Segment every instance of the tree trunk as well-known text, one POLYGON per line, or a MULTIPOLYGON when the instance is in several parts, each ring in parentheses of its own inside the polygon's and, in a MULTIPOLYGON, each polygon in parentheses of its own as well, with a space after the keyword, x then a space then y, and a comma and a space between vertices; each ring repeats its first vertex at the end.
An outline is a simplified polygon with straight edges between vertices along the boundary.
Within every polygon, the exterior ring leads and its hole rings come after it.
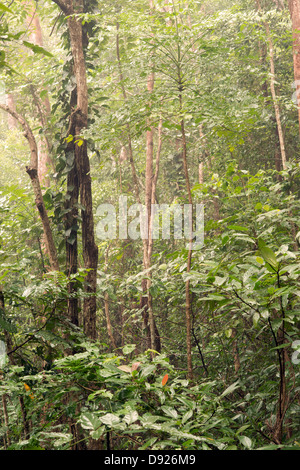
POLYGON ((77 163, 81 205, 85 208, 82 211, 82 239, 84 266, 88 273, 86 277, 85 292, 85 296, 83 304, 83 315, 84 331, 87 336, 92 339, 96 339, 96 297, 98 254, 98 247, 95 242, 91 179, 90 170, 90 165, 87 148, 87 143, 82 136, 82 131, 88 126, 88 92, 86 68, 83 40, 82 20, 74 15, 83 13, 84 9, 84 0, 76 0, 72 2, 69 0, 53 0, 68 17, 68 25, 77 89, 77 99, 76 108, 72 111, 70 119, 70 127, 74 129, 75 133, 75 159, 77 163))
MULTIPOLYGON (((284 138, 281 120, 280 110, 278 102, 278 98, 276 93, 275 84, 275 68, 274 51, 274 47, 272 39, 269 25, 267 22, 263 22, 266 32, 269 50, 270 70, 270 87, 273 103, 275 114, 276 121, 279 140, 280 146, 281 157, 282 167, 284 171, 286 168, 286 155, 284 138)), ((260 5, 260 0, 256 0, 258 11, 262 13, 261 3, 260 5)))
MULTIPOLYGON (((146 126, 150 128, 146 132, 146 163, 145 186, 145 204, 147 211, 147 217, 148 237, 143 241, 144 253, 144 268, 147 273, 147 278, 145 283, 147 299, 147 307, 149 320, 150 334, 150 346, 152 350, 156 350, 155 326, 152 301, 151 291, 150 291, 152 282, 151 279, 152 276, 151 271, 151 254, 149 251, 149 243, 152 236, 150 231, 151 209, 152 192, 153 170, 153 126, 152 128, 149 118, 146 126)), ((154 73, 151 73, 148 77, 147 85, 148 93, 151 94, 154 88, 154 73)))
MULTIPOLYGON (((9 446, 9 440, 8 417, 6 410, 6 400, 7 396, 5 393, 2 397, 3 403, 4 416, 5 420, 5 424, 7 427, 6 436, 7 434, 7 442, 9 446)), ((0 286, 0 312, 4 317, 5 315, 5 303, 4 296, 1 284, 0 286)), ((9 352, 12 348, 12 343, 10 335, 8 331, 4 329, 4 336, 6 344, 6 348, 9 352)), ((2 375, 1 377, 2 371, 1 369, 0 372, 0 381, 2 377, 2 375)))
MULTIPOLYGON (((186 333, 187 355, 187 364, 188 374, 189 380, 193 378, 192 358, 191 337, 192 326, 191 303, 190 282, 191 281, 187 280, 185 286, 186 306, 185 304, 186 324, 186 333)), ((182 117, 180 123, 181 128, 182 146, 182 151, 183 165, 185 177, 186 187, 188 197, 188 201, 190 206, 191 211, 193 206, 192 195, 190 185, 188 166, 187 159, 187 147, 185 127, 185 123, 182 117)), ((189 237, 188 248, 187 267, 186 272, 189 273, 191 269, 192 255, 192 220, 189 216, 189 237)), ((183 107, 183 103, 182 94, 180 90, 179 97, 179 110, 181 115, 183 107)), ((180 86, 182 80, 181 73, 180 69, 178 69, 178 82, 180 86)))
MULTIPOLYGON (((131 125, 127 124, 127 138, 129 158, 133 179, 135 191, 136 196, 139 203, 141 203, 140 194, 140 186, 141 186, 136 170, 133 155, 132 147, 131 134, 130 126, 131 125)), ((124 85, 123 81, 124 79, 121 60, 120 54, 119 39, 119 24, 117 21, 116 27, 117 31, 116 38, 116 52, 118 64, 120 85, 122 90, 124 101, 127 101, 127 94, 124 85)))
MULTIPOLYGON (((150 128, 146 133, 146 165, 145 188, 145 204, 148 216, 148 238, 143 240, 143 259, 144 269, 147 270, 147 279, 142 279, 142 295, 140 303, 140 308, 142 309, 143 321, 143 326, 146 333, 146 347, 160 352, 161 348, 159 332, 154 318, 152 304, 152 299, 150 291, 151 283, 151 271, 148 271, 151 267, 152 244, 151 229, 150 229, 152 217, 151 216, 151 206, 153 195, 155 191, 157 181, 159 164, 159 159, 161 148, 161 129, 159 133, 159 138, 157 160, 157 172, 156 177, 153 181, 153 154, 154 148, 153 144, 154 130, 149 120, 147 121, 150 128)), ((141 204, 140 189, 141 184, 136 172, 133 156, 131 141, 130 127, 128 123, 127 129, 128 131, 128 143, 129 157, 137 200, 141 204)), ((123 74, 119 44, 119 25, 117 22, 116 49, 120 83, 123 95, 124 101, 127 101, 127 94, 123 82, 123 74)), ((154 72, 148 76, 147 85, 148 92, 152 93, 154 86, 154 72)), ((150 11, 154 7, 150 0, 150 11)))
MULTIPOLYGON (((16 112, 16 107, 14 97, 12 93, 7 94, 6 103, 8 107, 9 108, 15 112, 16 112)), ((12 130, 17 128, 18 121, 9 113, 6 115, 8 116, 8 120, 7 121, 9 130, 12 130)))
POLYGON ((26 139, 27 139, 30 147, 31 157, 30 166, 26 167, 26 170, 31 179, 32 186, 36 199, 36 205, 43 225, 45 240, 46 250, 49 257, 50 266, 53 271, 59 271, 59 266, 56 248, 55 246, 48 216, 45 206, 38 176, 38 151, 35 138, 26 120, 20 115, 5 105, 0 104, 0 108, 2 109, 11 115, 22 125, 26 139))
MULTIPOLYGON (((70 277, 78 272, 78 223, 79 225, 78 216, 79 216, 78 211, 79 185, 77 163, 75 156, 75 151, 71 142, 71 148, 69 148, 67 154, 72 156, 73 160, 72 168, 69 170, 67 180, 67 197, 65 210, 67 211, 65 220, 66 240, 66 266, 68 278, 70 279, 70 277)), ((72 324, 79 326, 78 309, 77 283, 74 281, 70 280, 68 287, 68 317, 72 324)))
POLYGON ((293 38, 293 50, 294 72, 294 76, 296 89, 296 93, 298 106, 298 108, 299 134, 300 132, 300 0, 288 0, 288 4, 291 18, 292 22, 293 38))
MULTIPOLYGON (((110 318, 109 305, 109 296, 107 290, 104 294, 104 302, 105 314, 106 318, 107 330, 111 343, 112 347, 116 350, 117 346, 114 338, 113 331, 110 318)), ((108 255, 110 246, 108 246, 108 247, 105 254, 105 267, 104 272, 107 273, 108 267, 108 255)))
MULTIPOLYGON (((39 112, 40 123, 44 130, 43 134, 41 134, 38 144, 38 173, 41 184, 46 187, 50 187, 49 170, 53 165, 53 163, 50 154, 50 146, 46 128, 47 126, 47 119, 50 117, 51 109, 49 98, 47 94, 45 96, 42 101, 37 95, 32 84, 31 87, 34 100, 39 112)), ((29 38, 32 43, 41 47, 44 47, 42 30, 39 17, 34 6, 31 1, 27 2, 31 7, 31 12, 27 19, 29 30, 29 38)))
POLYGON ((279 106, 275 88, 275 75, 274 52, 274 48, 270 33, 268 24, 266 24, 266 29, 268 37, 269 48, 270 62, 270 72, 271 70, 270 79, 270 86, 274 107, 278 134, 280 146, 281 158, 282 167, 285 171, 286 167, 286 158, 285 145, 281 119, 279 106))
MULTIPOLYGON (((145 187, 145 203, 148 219, 147 221, 148 233, 147 239, 143 241, 144 255, 144 268, 147 272, 147 277, 145 285, 147 298, 147 310, 149 322, 150 338, 150 345, 151 349, 160 352, 161 348, 160 337, 157 328, 154 316, 151 289, 152 282, 151 261, 153 245, 152 232, 153 215, 152 208, 155 198, 156 185, 158 176, 158 166, 154 181, 153 169, 154 151, 154 129, 149 118, 147 124, 148 129, 146 133, 146 164, 145 187)), ((153 71, 148 75, 147 84, 147 90, 150 95, 153 93, 155 76, 153 71)), ((158 154, 157 165, 158 165, 161 146, 161 134, 160 132, 158 147, 159 151, 158 154)), ((152 15, 154 6, 153 1, 149 0, 150 15, 152 15)))

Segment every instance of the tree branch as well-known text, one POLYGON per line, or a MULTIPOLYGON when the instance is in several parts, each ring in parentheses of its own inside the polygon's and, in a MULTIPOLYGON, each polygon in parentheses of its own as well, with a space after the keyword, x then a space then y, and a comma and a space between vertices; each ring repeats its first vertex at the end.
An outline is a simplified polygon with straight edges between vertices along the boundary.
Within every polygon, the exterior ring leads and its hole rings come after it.
POLYGON ((67 15, 71 14, 72 12, 71 6, 68 1, 64 0, 52 0, 62 11, 64 13, 67 15))
POLYGON ((30 177, 36 200, 35 200, 37 208, 39 212, 44 231, 46 247, 52 271, 60 271, 56 248, 54 242, 50 223, 44 202, 39 179, 38 176, 38 150, 35 138, 29 125, 25 119, 15 111, 6 105, 0 104, 0 108, 14 117, 22 126, 24 131, 24 135, 28 141, 31 153, 30 166, 26 166, 26 171, 30 177))

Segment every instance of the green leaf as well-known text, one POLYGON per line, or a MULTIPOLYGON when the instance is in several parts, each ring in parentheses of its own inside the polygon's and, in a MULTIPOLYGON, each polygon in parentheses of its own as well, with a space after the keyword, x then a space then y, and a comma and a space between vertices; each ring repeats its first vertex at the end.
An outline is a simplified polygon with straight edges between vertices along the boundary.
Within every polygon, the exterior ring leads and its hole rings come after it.
POLYGON ((171 418, 176 419, 178 418, 178 414, 176 410, 174 408, 167 406, 162 406, 162 409, 165 413, 166 414, 171 417, 171 418))
POLYGON ((157 366, 149 364, 151 365, 148 365, 144 368, 142 369, 141 374, 142 377, 146 377, 150 375, 156 368, 156 367, 157 366))
POLYGON ((94 431, 91 432, 91 437, 96 440, 98 439, 104 434, 105 430, 105 426, 100 426, 99 428, 94 431))
POLYGON ((42 47, 34 44, 30 42, 24 40, 23 42, 24 46, 25 46, 30 49, 35 53, 42 54, 49 57, 54 57, 53 54, 46 50, 42 47))
POLYGON ((120 418, 118 416, 111 413, 107 413, 107 414, 101 417, 100 416, 100 421, 104 424, 111 427, 114 425, 119 423, 120 422, 120 418))
POLYGON ((196 299, 199 301, 222 301, 226 300, 226 297, 222 296, 223 295, 213 294, 209 294, 209 296, 207 297, 196 299))
POLYGON ((141 450, 145 450, 149 447, 150 447, 155 444, 155 442, 159 439, 156 437, 152 437, 154 438, 150 438, 143 446, 138 449, 141 450))
POLYGON ((266 245, 264 241, 260 239, 258 240, 259 250, 262 256, 266 263, 267 263, 272 267, 275 272, 278 272, 279 264, 276 257, 275 253, 268 247, 266 245))
POLYGON ((70 442, 73 436, 69 433, 51 432, 41 432, 41 436, 45 439, 54 439, 53 445, 55 446, 53 447, 59 447, 70 442))
POLYGON ((6 319, 1 315, 1 309, 0 311, 0 330, 6 331, 10 333, 16 333, 17 331, 17 330, 16 326, 12 324, 6 319))
POLYGON ((184 415, 182 418, 182 424, 184 424, 193 416, 193 412, 192 410, 188 410, 184 415))
POLYGON ((131 354, 129 353, 133 352, 136 347, 136 345, 134 344, 130 344, 125 346, 124 347, 122 351, 124 355, 131 354))
POLYGON ((238 381, 232 384, 226 389, 225 390, 221 395, 220 397, 224 397, 231 393, 238 388, 239 388, 239 383, 238 381))
POLYGON ((282 344, 276 347, 270 349, 270 351, 282 349, 289 347, 292 343, 286 343, 282 344))
POLYGON ((250 438, 246 436, 242 436, 244 435, 240 436, 239 435, 239 439, 242 445, 248 449, 250 449, 252 446, 252 442, 250 438))
POLYGON ((113 398, 113 394, 110 391, 106 390, 96 390, 98 391, 94 392, 88 396, 88 401, 91 401, 98 397, 107 398, 110 400, 113 398))
POLYGON ((82 414, 80 418, 80 422, 81 426, 85 429, 89 429, 94 431, 98 429, 101 425, 101 422, 99 418, 92 413, 90 412, 86 412, 82 414))
POLYGON ((256 327, 259 321, 260 317, 259 313, 257 312, 256 311, 253 315, 253 326, 256 327))
POLYGON ((74 136, 70 134, 69 136, 65 138, 65 141, 68 143, 72 142, 74 138, 74 136))
POLYGON ((230 328, 228 329, 226 329, 225 331, 225 335, 228 339, 229 338, 232 336, 232 329, 230 328))
POLYGON ((84 140, 80 139, 78 140, 76 140, 75 143, 77 143, 78 147, 80 147, 84 144, 84 140))
POLYGON ((228 228, 232 230, 246 232, 247 232, 250 230, 246 227, 245 227, 237 225, 229 225, 228 228))
POLYGON ((13 14, 13 11, 6 6, 2 3, 0 3, 0 10, 6 12, 13 14))
POLYGON ((123 420, 129 425, 138 420, 139 418, 138 412, 134 410, 132 410, 124 416, 123 420))

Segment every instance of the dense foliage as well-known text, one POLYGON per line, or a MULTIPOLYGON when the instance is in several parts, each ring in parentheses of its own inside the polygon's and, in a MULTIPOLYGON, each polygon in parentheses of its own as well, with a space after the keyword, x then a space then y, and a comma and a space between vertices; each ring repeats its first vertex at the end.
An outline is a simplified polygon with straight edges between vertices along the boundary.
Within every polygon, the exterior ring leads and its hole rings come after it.
POLYGON ((16 112, 25 118, 39 145, 46 145, 51 162, 41 182, 45 210, 48 214, 60 269, 53 271, 34 189, 24 167, 29 164, 28 136, 20 124, 10 122, 6 111, 1 112, 0 237, 0 391, 0 448, 7 450, 77 449, 142 450, 209 450, 300 449, 299 421, 300 201, 299 126, 293 84, 292 30, 289 9, 279 1, 158 1, 83 2, 84 9, 75 15, 82 25, 89 102, 88 127, 82 126, 78 135, 72 126, 79 90, 76 80, 70 22, 58 7, 61 2, 46 0, 37 2, 20 1, 0 3, 0 44, 1 104, 12 95, 16 112), (146 200, 148 183, 158 169, 155 203, 182 206, 191 202, 204 205, 204 245, 191 253, 186 239, 153 239, 153 250, 146 264, 143 241, 129 238, 104 240, 96 237, 99 252, 96 295, 86 290, 90 282, 84 234, 85 206, 75 190, 84 185, 76 174, 76 158, 86 148, 90 163, 95 231, 101 219, 98 207, 108 203, 120 210, 120 195, 127 196, 128 205, 146 200), (96 338, 86 333, 84 299, 96 296, 96 338), (42 46, 31 37, 32 12, 39 16, 44 38, 42 46), (150 176, 146 155, 152 133, 153 172, 150 176), (70 263, 71 256, 78 256, 76 267, 70 263), (69 311, 78 312, 76 322, 69 311))

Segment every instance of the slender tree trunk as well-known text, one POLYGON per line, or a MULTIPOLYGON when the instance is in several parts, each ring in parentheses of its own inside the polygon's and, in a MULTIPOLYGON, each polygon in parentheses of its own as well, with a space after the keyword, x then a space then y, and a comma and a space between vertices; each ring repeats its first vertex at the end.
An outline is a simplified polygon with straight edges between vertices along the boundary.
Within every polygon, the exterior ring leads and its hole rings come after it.
MULTIPOLYGON (((6 445, 5 447, 10 445, 9 423, 9 420, 7 408, 7 395, 3 393, 2 398, 2 404, 4 417, 4 421, 6 429, 6 445)), ((4 313, 5 306, 4 301, 4 297, 3 292, 1 286, 0 287, 0 308, 4 313)), ((1 379, 1 375, 0 376, 0 381, 1 379)), ((1 374, 1 370, 0 373, 1 374)))
MULTIPOLYGON (((155 321, 153 309, 153 304, 151 292, 152 278, 151 265, 151 261, 153 246, 152 230, 153 216, 152 204, 154 203, 158 173, 161 144, 161 126, 160 131, 158 145, 158 152, 156 162, 157 166, 154 180, 153 170, 154 156, 154 129, 150 119, 148 119, 146 137, 146 164, 145 187, 145 206, 146 206, 148 221, 147 219, 148 234, 147 239, 143 241, 144 255, 144 267, 147 272, 147 277, 145 285, 147 298, 147 310, 149 319, 150 337, 150 343, 151 349, 160 352, 161 348, 160 338, 155 321)), ((147 82, 147 89, 150 96, 153 93, 155 77, 154 72, 151 72, 148 77, 147 82)), ((149 0, 150 16, 153 14, 154 5, 153 0, 149 0)))
MULTIPOLYGON (((142 280, 142 295, 140 305, 142 311, 144 327, 147 334, 147 347, 160 352, 161 347, 159 334, 153 313, 151 291, 150 293, 151 281, 151 271, 147 271, 151 269, 152 239, 149 228, 151 224, 151 207, 153 188, 155 189, 158 175, 159 161, 159 157, 161 149, 161 130, 159 134, 157 169, 156 180, 154 184, 153 179, 153 152, 154 146, 153 144, 154 130, 149 121, 148 123, 150 128, 146 134, 146 165, 145 188, 145 204, 148 216, 148 238, 143 241, 143 260, 144 268, 147 272, 148 279, 142 280), (149 250, 150 245, 151 249, 149 250)), ((137 200, 141 205, 140 188, 141 185, 136 172, 133 155, 130 128, 129 123, 127 127, 128 137, 128 143, 129 157, 134 183, 137 200)), ((121 60, 120 56, 119 37, 119 25, 117 22, 116 49, 120 83, 124 100, 127 101, 127 95, 123 81, 124 80, 121 60)), ((148 92, 152 93, 154 86, 154 74, 152 73, 148 76, 147 85, 148 92)), ((150 0, 150 8, 154 7, 150 0)))
POLYGON ((31 157, 30 166, 26 167, 26 170, 31 179, 32 186, 36 199, 36 204, 43 226, 47 253, 49 257, 50 265, 51 269, 55 271, 59 271, 59 266, 56 248, 55 246, 48 216, 45 206, 38 176, 38 151, 35 138, 26 120, 20 115, 5 105, 0 104, 0 108, 10 114, 22 125, 26 139, 27 139, 30 147, 31 157))
POLYGON ((232 331, 232 335, 231 335, 233 340, 232 344, 233 352, 234 363, 235 373, 238 374, 240 367, 240 360, 238 348, 238 343, 236 338, 237 332, 235 328, 233 328, 232 331))
MULTIPOLYGON (((6 102, 8 108, 15 112, 16 112, 16 108, 15 101, 14 97, 12 93, 10 93, 7 95, 6 102)), ((16 129, 18 122, 9 112, 7 115, 8 117, 7 123, 8 121, 8 126, 9 130, 11 130, 16 129)))
POLYGON ((275 88, 275 75, 274 52, 274 48, 270 33, 268 24, 266 24, 266 29, 268 37, 269 48, 270 64, 270 69, 271 73, 270 78, 270 86, 274 107, 277 126, 278 135, 279 139, 281 156, 282 167, 285 171, 286 167, 286 158, 285 145, 283 131, 282 126, 279 106, 275 88))
POLYGON ((27 415, 27 411, 25 405, 23 396, 20 396, 19 399, 20 407, 22 416, 23 428, 23 435, 25 440, 29 438, 30 432, 30 422, 27 415))
MULTIPOLYGON (((146 132, 146 163, 145 186, 145 204, 148 218, 147 223, 148 231, 148 235, 147 239, 143 241, 144 251, 144 267, 147 273, 147 279, 145 284, 146 290, 145 294, 147 295, 147 307, 149 319, 150 335, 150 346, 152 350, 156 350, 156 341, 155 326, 153 308, 151 290, 152 278, 151 269, 151 254, 149 251, 149 243, 152 236, 150 232, 151 209, 152 193, 153 167, 153 158, 154 152, 153 142, 154 130, 149 118, 147 124, 148 129, 146 132)), ((147 89, 149 94, 151 95, 154 89, 154 73, 151 72, 147 80, 147 89)), ((149 0, 150 11, 150 15, 152 14, 153 6, 152 0, 149 0)))
POLYGON ((300 0, 288 0, 288 4, 291 18, 292 22, 293 38, 293 50, 294 72, 294 76, 296 89, 296 93, 298 105, 298 111, 299 131, 300 134, 300 0))
MULTIPOLYGON (((109 296, 107 290, 104 295, 104 305, 106 318, 107 330, 112 346, 116 350, 117 346, 114 338, 112 326, 110 318, 109 305, 109 296)), ((105 273, 107 273, 108 267, 108 257, 109 249, 109 245, 108 247, 105 254, 105 270, 104 268, 105 273)))
MULTIPOLYGON (((65 151, 66 158, 70 163, 71 167, 69 170, 67 177, 67 196, 65 206, 66 215, 65 220, 66 246, 66 267, 67 275, 69 279, 78 272, 78 244, 79 214, 78 208, 79 194, 79 187, 78 166, 75 149, 74 139, 67 144, 65 151)), ((79 305, 77 282, 70 280, 68 287, 68 317, 72 324, 79 325, 79 305)), ((70 115, 77 102, 77 92, 76 89, 72 91, 70 99, 70 115)), ((68 131, 68 135, 75 135, 74 123, 70 119, 70 125, 68 131)))
MULTIPOLYGON (((32 84, 31 86, 32 94, 39 113, 40 123, 44 130, 39 139, 38 144, 38 173, 41 184, 46 187, 50 187, 49 169, 54 166, 50 155, 50 147, 49 138, 47 135, 47 120, 49 117, 51 112, 51 108, 48 94, 46 94, 42 100, 37 95, 32 84)), ((29 30, 29 39, 34 44, 42 47, 44 46, 42 30, 38 14, 37 13, 36 8, 30 0, 30 2, 26 1, 31 7, 31 11, 27 19, 29 30)))
MULTIPOLYGON (((186 326, 186 333, 187 355, 187 361, 188 375, 189 379, 193 379, 192 355, 191 338, 192 324, 191 303, 190 282, 191 281, 187 280, 185 286, 186 306, 185 304, 186 326)), ((182 151, 183 165, 185 177, 188 200, 190 206, 190 210, 192 210, 193 204, 189 175, 187 159, 187 147, 185 127, 185 123, 182 117, 180 123, 181 128, 182 146, 182 151)), ((190 231, 189 235, 188 250, 187 265, 186 272, 189 273, 191 269, 192 255, 192 220, 190 216, 189 221, 189 229, 190 231)), ((180 91, 179 98, 180 116, 183 108, 183 103, 182 92, 180 91)), ((178 70, 178 82, 180 87, 182 81, 180 67, 178 70)))
POLYGON ((200 145, 202 150, 201 152, 199 164, 198 169, 198 182, 201 184, 205 183, 204 182, 204 162, 206 159, 206 148, 205 137, 203 131, 203 126, 202 123, 199 127, 200 145))
MULTIPOLYGON (((186 273, 190 272, 192 263, 193 229, 192 217, 193 205, 188 166, 187 155, 187 143, 186 138, 185 123, 183 115, 183 97, 184 85, 182 75, 182 56, 180 44, 177 44, 177 79, 176 83, 178 88, 179 115, 181 134, 182 156, 182 160, 189 206, 189 212, 188 216, 189 220, 189 234, 188 247, 187 264, 186 273)), ((187 361, 187 367, 188 377, 191 381, 193 378, 192 351, 192 298, 190 290, 190 282, 188 279, 185 283, 185 309, 186 331, 187 361)), ((176 29, 178 29, 178 25, 176 22, 176 29)))
MULTIPOLYGON (((277 127, 280 146, 281 157, 282 167, 285 171, 286 167, 286 155, 284 137, 281 120, 280 110, 275 85, 275 68, 274 51, 274 47, 271 34, 269 25, 267 22, 263 22, 266 32, 269 50, 270 70, 270 89, 274 108, 277 127)), ((257 6, 259 11, 262 12, 261 3, 260 5, 260 0, 256 0, 257 6)))
POLYGON ((7 396, 8 395, 4 394, 2 396, 2 402, 4 418, 4 421, 6 429, 6 444, 9 448, 10 445, 10 441, 9 426, 9 420, 7 408, 7 396))
MULTIPOLYGON (((127 138, 129 158, 133 179, 135 191, 136 196, 139 203, 141 203, 140 194, 140 186, 141 186, 136 170, 133 155, 131 134, 130 126, 128 122, 127 126, 127 138)), ((127 100, 127 95, 123 81, 124 79, 121 58, 120 54, 119 37, 119 24, 117 21, 116 27, 117 31, 116 38, 116 52, 118 64, 119 74, 119 80, 122 91, 123 96, 125 103, 127 100)))

